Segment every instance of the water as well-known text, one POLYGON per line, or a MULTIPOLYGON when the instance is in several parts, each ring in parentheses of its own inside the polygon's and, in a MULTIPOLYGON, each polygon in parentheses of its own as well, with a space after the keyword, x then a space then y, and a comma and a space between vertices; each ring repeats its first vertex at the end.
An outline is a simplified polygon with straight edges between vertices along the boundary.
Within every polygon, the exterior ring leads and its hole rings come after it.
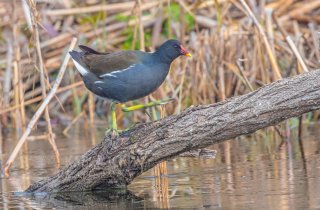
MULTIPOLYGON (((303 142, 303 151, 299 145, 295 132, 292 133, 290 144, 285 144, 279 149, 280 140, 277 135, 271 132, 260 131, 249 137, 243 137, 212 146, 217 152, 217 159, 181 158, 176 158, 167 162, 167 175, 161 178, 154 176, 154 170, 150 170, 139 177, 128 187, 129 191, 121 190, 112 190, 104 192, 88 193, 67 193, 51 195, 40 194, 34 195, 27 195, 21 192, 34 182, 40 180, 57 172, 52 151, 46 141, 42 140, 30 141, 25 145, 11 168, 11 177, 1 179, 0 209, 34 209, 53 208, 60 209, 64 208, 73 209, 185 209, 299 209, 320 209, 320 142, 318 138, 320 134, 319 126, 310 126, 304 129, 303 142)), ((70 163, 94 145, 103 134, 97 131, 94 135, 80 133, 75 128, 73 134, 68 137, 57 136, 57 142, 61 155, 63 165, 70 163)), ((2 151, 6 152, 1 154, 2 162, 6 160, 15 143, 14 137, 9 137, 2 144, 2 151)))

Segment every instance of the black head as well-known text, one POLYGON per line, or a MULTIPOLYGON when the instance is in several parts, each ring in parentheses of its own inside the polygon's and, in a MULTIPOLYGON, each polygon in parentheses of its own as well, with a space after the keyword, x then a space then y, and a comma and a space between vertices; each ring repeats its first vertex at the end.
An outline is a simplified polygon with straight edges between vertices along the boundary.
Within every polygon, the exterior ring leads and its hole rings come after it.
POLYGON ((188 56, 191 57, 191 55, 181 44, 178 40, 177 40, 172 39, 165 42, 161 45, 157 51, 157 52, 161 58, 169 62, 169 61, 171 62, 176 58, 182 55, 188 56))

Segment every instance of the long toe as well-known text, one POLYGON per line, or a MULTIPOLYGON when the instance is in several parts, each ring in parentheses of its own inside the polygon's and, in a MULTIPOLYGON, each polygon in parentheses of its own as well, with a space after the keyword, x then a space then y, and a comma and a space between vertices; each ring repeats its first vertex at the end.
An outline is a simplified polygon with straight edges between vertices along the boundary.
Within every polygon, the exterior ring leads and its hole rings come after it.
POLYGON ((112 135, 111 133, 113 139, 114 138, 115 138, 119 136, 119 134, 118 130, 112 130, 112 135))
POLYGON ((111 129, 107 129, 105 132, 105 137, 109 136, 111 132, 111 129))
POLYGON ((108 128, 104 134, 106 136, 110 136, 110 134, 112 138, 115 138, 119 136, 119 130, 114 129, 110 128, 108 128))
POLYGON ((168 103, 176 100, 175 98, 168 98, 170 99, 166 99, 159 101, 159 105, 164 105, 168 103))
POLYGON ((105 135, 106 137, 111 135, 112 138, 115 138, 119 136, 119 130, 114 129, 110 128, 109 128, 105 131, 105 135))

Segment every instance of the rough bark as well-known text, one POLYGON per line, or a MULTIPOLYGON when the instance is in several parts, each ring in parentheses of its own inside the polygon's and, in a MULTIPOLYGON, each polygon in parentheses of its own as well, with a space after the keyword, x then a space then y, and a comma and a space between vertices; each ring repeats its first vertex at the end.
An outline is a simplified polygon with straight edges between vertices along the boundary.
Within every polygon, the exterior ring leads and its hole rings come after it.
POLYGON ((216 143, 242 135, 251 133, 259 129, 276 124, 288 118, 294 117, 320 108, 320 70, 303 74, 290 79, 284 79, 263 87, 253 92, 215 104, 194 106, 189 108, 178 115, 168 117, 152 123, 142 124, 114 139, 107 137, 100 143, 86 153, 79 159, 63 169, 55 175, 32 185, 28 188, 26 192, 52 192, 92 190, 102 188, 119 187, 127 185, 137 176, 164 160, 171 158, 189 150, 203 148, 216 143))

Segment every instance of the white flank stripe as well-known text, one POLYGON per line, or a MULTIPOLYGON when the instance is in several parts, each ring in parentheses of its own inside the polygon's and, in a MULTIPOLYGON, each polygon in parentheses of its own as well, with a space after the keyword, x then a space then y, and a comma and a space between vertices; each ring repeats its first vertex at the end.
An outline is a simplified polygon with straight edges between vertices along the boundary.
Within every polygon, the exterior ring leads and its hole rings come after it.
POLYGON ((130 65, 128 68, 120 70, 114 71, 110 73, 105 73, 107 74, 100 75, 100 77, 105 77, 109 76, 113 77, 117 77, 116 74, 130 69, 134 67, 136 64, 132 64, 134 65, 130 65))
POLYGON ((87 70, 76 61, 77 60, 72 59, 74 63, 74 64, 81 75, 84 76, 87 74, 88 74, 88 70, 87 70))
POLYGON ((104 77, 112 77, 117 78, 117 76, 112 74, 113 73, 108 73, 106 74, 102 74, 104 75, 100 76, 101 78, 104 77))

